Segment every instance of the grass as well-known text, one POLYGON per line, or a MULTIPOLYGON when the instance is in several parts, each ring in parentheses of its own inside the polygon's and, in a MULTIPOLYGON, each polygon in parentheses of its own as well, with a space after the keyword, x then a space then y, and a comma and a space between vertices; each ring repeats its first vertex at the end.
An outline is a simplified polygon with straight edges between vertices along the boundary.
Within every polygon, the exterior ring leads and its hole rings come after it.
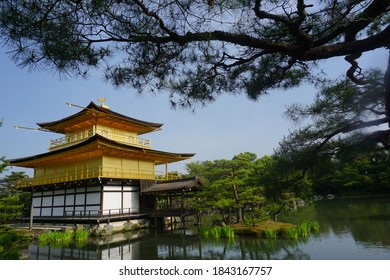
POLYGON ((76 245, 85 244, 89 237, 89 232, 84 229, 80 229, 82 230, 72 231, 53 231, 41 233, 38 237, 38 242, 42 245, 48 245, 56 247, 59 246, 67 246, 73 243, 74 243, 78 244, 76 245))
POLYGON ((311 232, 318 233, 319 233, 319 223, 317 221, 314 221, 310 222, 310 228, 311 232))
POLYGON ((275 230, 271 229, 266 229, 265 228, 264 233, 265 238, 270 239, 276 239, 278 234, 279 233, 275 230))
POLYGON ((302 224, 298 225, 297 229, 298 233, 298 236, 305 239, 309 237, 310 233, 310 224, 307 222, 303 222, 302 224))
POLYGON ((285 237, 292 240, 298 240, 299 236, 297 228, 288 228, 285 232, 285 237))
POLYGON ((87 230, 83 229, 79 230, 78 230, 74 232, 74 237, 75 241, 80 242, 81 242, 88 239, 89 235, 89 232, 87 230))
POLYGON ((295 227, 287 229, 284 233, 284 236, 289 239, 296 240, 300 238, 307 239, 312 233, 316 234, 319 233, 319 223, 315 221, 309 222, 306 222, 306 221, 295 227))
POLYGON ((207 238, 234 238, 235 236, 235 232, 233 228, 229 226, 218 227, 216 226, 212 227, 206 226, 201 226, 200 229, 199 234, 204 237, 207 238))
POLYGON ((234 238, 235 236, 235 232, 233 228, 229 226, 223 226, 221 229, 222 236, 226 238, 234 238))

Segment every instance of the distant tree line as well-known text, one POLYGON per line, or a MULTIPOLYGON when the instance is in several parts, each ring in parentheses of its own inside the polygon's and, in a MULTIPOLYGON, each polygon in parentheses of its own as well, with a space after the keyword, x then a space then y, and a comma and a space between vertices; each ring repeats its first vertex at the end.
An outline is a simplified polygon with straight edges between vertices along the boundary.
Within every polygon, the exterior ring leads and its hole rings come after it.
POLYGON ((390 155, 387 149, 373 152, 356 154, 349 158, 329 156, 309 168, 303 174, 301 169, 295 167, 291 161, 276 154, 259 158, 253 153, 247 152, 239 154, 230 159, 220 159, 212 161, 193 162, 186 165, 189 175, 199 177, 204 185, 202 189, 192 200, 199 210, 206 212, 212 212, 220 214, 223 221, 227 223, 238 222, 244 222, 255 223, 262 220, 275 219, 277 214, 286 209, 295 208, 302 201, 311 200, 314 195, 325 195, 329 194, 342 195, 390 193, 390 155))

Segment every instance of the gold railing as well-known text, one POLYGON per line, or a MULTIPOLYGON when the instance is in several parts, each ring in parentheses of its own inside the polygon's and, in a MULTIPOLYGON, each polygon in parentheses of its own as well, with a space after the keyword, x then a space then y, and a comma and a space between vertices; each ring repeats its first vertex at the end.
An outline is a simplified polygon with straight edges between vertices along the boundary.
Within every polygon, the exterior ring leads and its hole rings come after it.
POLYGON ((170 180, 180 178, 182 175, 176 172, 166 174, 165 172, 147 170, 131 169, 120 168, 106 167, 100 166, 96 169, 79 170, 72 172, 63 172, 31 178, 19 180, 16 185, 16 187, 20 188, 52 184, 68 182, 72 181, 96 178, 104 178, 127 179, 134 179, 157 180, 170 180))
POLYGON ((103 130, 95 130, 91 129, 80 132, 76 134, 70 135, 56 139, 52 139, 50 142, 50 151, 56 150, 62 148, 76 144, 93 136, 96 134, 98 134, 108 139, 112 140, 131 145, 138 146, 145 148, 151 148, 151 139, 145 139, 123 134, 121 133, 103 130))

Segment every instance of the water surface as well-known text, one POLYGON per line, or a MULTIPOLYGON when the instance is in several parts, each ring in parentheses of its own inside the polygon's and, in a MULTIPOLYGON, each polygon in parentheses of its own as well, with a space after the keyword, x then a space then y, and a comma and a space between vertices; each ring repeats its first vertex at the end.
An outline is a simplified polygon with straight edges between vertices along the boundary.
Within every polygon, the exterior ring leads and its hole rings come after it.
POLYGON ((242 237, 231 240, 223 239, 202 238, 198 236, 196 228, 184 231, 145 231, 114 235, 104 239, 95 240, 81 248, 74 247, 56 248, 31 244, 24 254, 28 259, 113 259, 117 260, 126 259, 145 260, 162 259, 259 260, 263 259, 274 260, 282 259, 323 260, 336 260, 340 259, 353 260, 377 260, 381 259, 390 260, 390 197, 380 198, 323 200, 284 215, 279 215, 279 221, 298 223, 307 220, 317 220, 320 225, 320 233, 305 240, 292 241, 288 240, 268 240, 256 238, 242 237))

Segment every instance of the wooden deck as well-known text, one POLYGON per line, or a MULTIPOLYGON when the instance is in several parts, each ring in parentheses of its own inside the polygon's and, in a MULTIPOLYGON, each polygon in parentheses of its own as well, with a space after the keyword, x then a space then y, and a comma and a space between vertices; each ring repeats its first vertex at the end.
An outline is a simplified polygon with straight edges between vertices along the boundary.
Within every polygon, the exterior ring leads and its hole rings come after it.
MULTIPOLYGON (((75 224, 79 223, 82 224, 92 224, 109 223, 115 221, 123 221, 135 219, 143 219, 147 217, 147 214, 138 210, 132 211, 129 209, 109 209, 111 210, 89 211, 69 211, 65 212, 63 216, 35 216, 33 220, 34 223, 52 223, 75 224)), ((30 218, 22 218, 21 221, 28 221, 30 218)))
MULTIPOLYGON (((190 208, 172 208, 174 209, 160 207, 156 209, 139 210, 123 209, 115 209, 96 211, 68 211, 62 216, 44 216, 34 217, 33 222, 36 223, 45 223, 82 224, 93 224, 108 223, 116 221, 123 221, 135 219, 155 218, 174 217, 183 217, 197 215, 197 210, 190 208)), ((30 218, 23 218, 20 220, 27 222, 30 218)))

